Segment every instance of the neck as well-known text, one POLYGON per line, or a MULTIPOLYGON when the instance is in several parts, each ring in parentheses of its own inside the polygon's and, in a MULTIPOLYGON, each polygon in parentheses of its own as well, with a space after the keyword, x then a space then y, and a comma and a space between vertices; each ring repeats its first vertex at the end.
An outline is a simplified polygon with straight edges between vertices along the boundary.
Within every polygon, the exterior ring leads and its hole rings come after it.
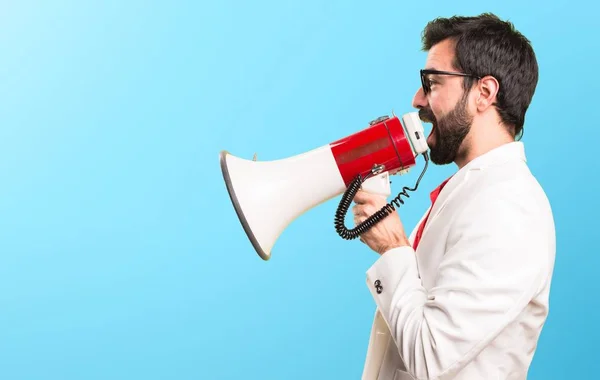
POLYGON ((461 154, 457 155, 455 163, 460 169, 476 158, 488 152, 505 144, 516 141, 515 139, 508 131, 506 127, 497 122, 473 123, 471 130, 463 142, 461 150, 461 154))

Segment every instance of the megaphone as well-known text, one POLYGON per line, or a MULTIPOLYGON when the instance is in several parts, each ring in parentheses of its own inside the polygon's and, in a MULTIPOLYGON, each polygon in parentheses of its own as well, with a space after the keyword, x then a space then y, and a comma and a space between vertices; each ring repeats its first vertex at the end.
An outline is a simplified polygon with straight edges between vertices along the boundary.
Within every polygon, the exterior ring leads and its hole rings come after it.
POLYGON ((224 150, 220 154, 220 165, 229 196, 243 229, 257 253, 265 261, 270 259, 273 246, 284 229, 294 220, 307 211, 343 193, 335 218, 336 231, 343 239, 353 239, 359 236, 403 203, 402 195, 408 197, 407 190, 415 191, 427 167, 428 162, 426 136, 417 112, 403 114, 402 121, 392 113, 392 117, 382 116, 372 121, 363 130, 304 153, 286 158, 270 161, 249 160, 237 157, 224 150), (405 188, 395 199, 362 223, 352 229, 344 227, 344 218, 354 196, 359 189, 388 198, 391 193, 389 175, 406 174, 416 163, 419 153, 425 156, 425 166, 414 188, 405 188))

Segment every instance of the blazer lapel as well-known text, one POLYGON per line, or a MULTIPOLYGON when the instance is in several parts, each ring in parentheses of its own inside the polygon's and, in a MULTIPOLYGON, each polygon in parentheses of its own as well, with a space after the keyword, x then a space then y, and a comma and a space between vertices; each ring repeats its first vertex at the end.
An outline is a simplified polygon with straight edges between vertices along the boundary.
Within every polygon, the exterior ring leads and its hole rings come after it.
POLYGON ((441 212, 449 200, 460 193, 460 189, 469 179, 470 174, 474 171, 483 170, 488 166, 498 164, 506 160, 515 159, 526 161, 523 144, 520 142, 511 142, 495 149, 475 159, 457 172, 452 177, 444 187, 440 193, 435 203, 432 208, 423 233, 423 238, 427 231, 427 224, 431 223, 441 212))
POLYGON ((426 233, 427 229, 427 225, 431 223, 440 213, 443 209, 446 204, 452 197, 458 193, 460 189, 463 184, 468 178, 468 169, 463 171, 459 171, 450 178, 439 194, 433 206, 432 206, 430 214, 427 220, 425 228, 423 232, 423 237, 426 233))

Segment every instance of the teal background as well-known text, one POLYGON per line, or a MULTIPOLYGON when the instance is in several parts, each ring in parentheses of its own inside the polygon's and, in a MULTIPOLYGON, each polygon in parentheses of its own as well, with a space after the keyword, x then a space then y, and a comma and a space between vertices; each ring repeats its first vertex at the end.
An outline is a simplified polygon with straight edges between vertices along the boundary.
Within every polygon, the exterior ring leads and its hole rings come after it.
MULTIPOLYGON (((600 135, 595 115, 598 85, 597 4, 581 1, 479 3, 460 1, 403 2, 289 1, 152 2, 148 1, 4 1, 0 11, 0 379, 359 379, 375 305, 365 284, 365 271, 378 257, 359 242, 339 239, 332 225, 338 198, 309 211, 283 232, 268 263, 259 259, 246 239, 225 191, 217 157, 223 148, 242 158, 275 159, 294 155, 354 133, 379 115, 412 111, 411 100, 419 85, 418 70, 424 65, 426 54, 420 50, 420 33, 426 22, 435 17, 491 11, 511 20, 532 42, 540 62, 540 83, 526 120, 524 140, 530 166, 550 197, 556 218, 558 247, 550 314, 531 368, 529 379, 590 378, 596 373, 599 310, 595 298, 599 292, 597 242, 597 146, 600 135)), ((455 170, 454 166, 431 166, 419 190, 400 212, 406 226, 411 230, 429 204, 428 192, 455 170)), ((394 192, 414 183, 422 164, 415 171, 392 182, 394 192)))

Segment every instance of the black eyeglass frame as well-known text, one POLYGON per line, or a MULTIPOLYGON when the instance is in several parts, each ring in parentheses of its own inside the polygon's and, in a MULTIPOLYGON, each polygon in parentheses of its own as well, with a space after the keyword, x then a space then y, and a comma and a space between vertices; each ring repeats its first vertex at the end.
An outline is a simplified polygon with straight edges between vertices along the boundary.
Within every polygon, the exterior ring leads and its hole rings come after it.
POLYGON ((445 71, 429 69, 421 69, 420 74, 422 86, 424 93, 427 94, 430 92, 430 85, 427 83, 426 76, 430 74, 439 75, 450 75, 455 76, 470 77, 474 78, 478 80, 482 78, 479 76, 467 73, 445 71))

